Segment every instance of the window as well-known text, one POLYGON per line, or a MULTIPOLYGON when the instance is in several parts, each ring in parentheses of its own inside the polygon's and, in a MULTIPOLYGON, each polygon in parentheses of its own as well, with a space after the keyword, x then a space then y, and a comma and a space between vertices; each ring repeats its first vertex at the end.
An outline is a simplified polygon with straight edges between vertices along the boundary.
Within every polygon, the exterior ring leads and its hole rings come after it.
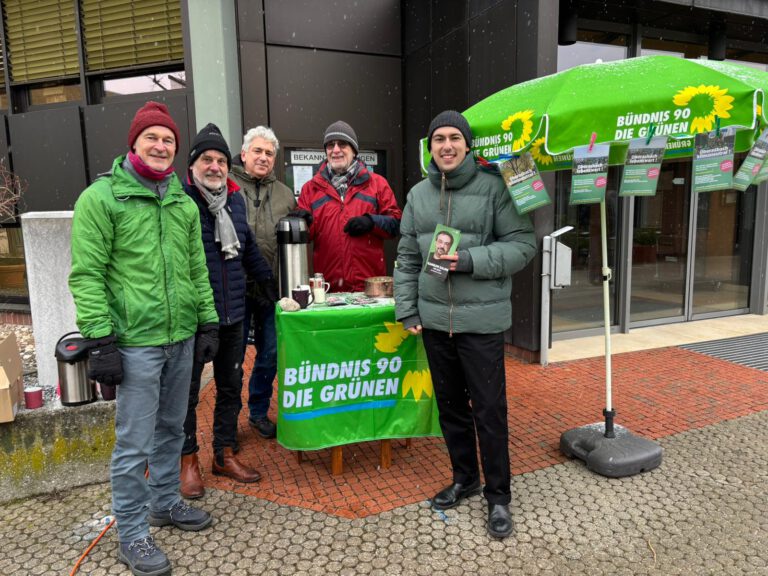
POLYGON ((103 81, 104 96, 107 97, 148 92, 156 92, 169 90, 182 89, 186 87, 186 79, 184 71, 167 73, 148 73, 144 75, 134 75, 127 77, 111 79, 107 79, 103 81))

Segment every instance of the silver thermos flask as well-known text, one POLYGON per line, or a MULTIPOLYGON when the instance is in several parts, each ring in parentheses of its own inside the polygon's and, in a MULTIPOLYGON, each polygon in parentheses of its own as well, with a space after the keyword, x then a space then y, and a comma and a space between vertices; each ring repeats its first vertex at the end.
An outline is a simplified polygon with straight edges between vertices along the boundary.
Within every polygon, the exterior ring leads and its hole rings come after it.
POLYGON ((301 218, 288 216, 280 219, 277 225, 277 238, 279 258, 279 289, 281 297, 291 297, 291 290, 298 286, 309 285, 308 264, 308 230, 305 220, 301 218))

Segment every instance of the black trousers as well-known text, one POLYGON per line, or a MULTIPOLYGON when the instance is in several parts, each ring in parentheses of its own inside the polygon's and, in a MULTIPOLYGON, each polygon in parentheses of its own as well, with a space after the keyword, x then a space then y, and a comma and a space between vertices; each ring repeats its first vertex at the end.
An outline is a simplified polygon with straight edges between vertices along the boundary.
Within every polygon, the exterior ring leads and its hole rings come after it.
POLYGON ((430 368, 439 414, 439 420, 449 453, 453 469, 453 481, 466 485, 479 478, 476 443, 478 438, 483 472, 485 480, 484 494, 488 502, 494 504, 508 504, 511 500, 506 389, 504 362, 504 333, 490 334, 463 333, 450 336, 446 332, 424 329, 422 334, 430 368))
MULTIPOLYGON (((238 416, 242 407, 241 392, 243 375, 242 362, 243 321, 230 325, 219 325, 219 344, 218 351, 213 361, 214 377, 216 385, 216 394, 213 427, 213 453, 218 454, 226 447, 236 448, 238 416)), ((202 372, 205 365, 200 362, 194 362, 188 404, 187 415, 184 424, 185 439, 181 455, 193 454, 199 450, 196 434, 197 423, 196 410, 198 403, 202 372)))

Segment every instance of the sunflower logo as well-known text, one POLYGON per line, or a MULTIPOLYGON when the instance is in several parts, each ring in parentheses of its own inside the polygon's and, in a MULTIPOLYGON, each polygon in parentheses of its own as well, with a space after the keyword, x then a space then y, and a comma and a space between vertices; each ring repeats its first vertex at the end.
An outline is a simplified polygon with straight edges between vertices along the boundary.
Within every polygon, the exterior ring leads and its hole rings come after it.
POLYGON ((553 158, 548 154, 544 151, 543 146, 545 141, 545 137, 541 137, 534 141, 531 147, 531 153, 533 158, 537 164, 542 165, 548 165, 553 163, 553 158))
POLYGON ((728 89, 722 89, 716 85, 701 85, 697 86, 688 86, 677 92, 673 98, 673 103, 678 106, 689 106, 692 114, 691 128, 692 132, 698 133, 711 131, 714 125, 716 117, 725 118, 730 118, 729 110, 733 108, 732 104, 734 97, 727 95, 728 89))
POLYGON ((405 398, 410 391, 412 393, 415 400, 419 400, 423 396, 431 398, 433 394, 433 389, 431 376, 431 372, 427 369, 422 371, 408 371, 403 380, 402 395, 405 398))
POLYGON ((512 131, 514 136, 513 141, 513 150, 517 151, 523 148, 531 139, 533 128, 533 124, 532 120, 534 112, 533 110, 523 110, 515 113, 507 117, 501 124, 502 129, 506 131, 512 131))

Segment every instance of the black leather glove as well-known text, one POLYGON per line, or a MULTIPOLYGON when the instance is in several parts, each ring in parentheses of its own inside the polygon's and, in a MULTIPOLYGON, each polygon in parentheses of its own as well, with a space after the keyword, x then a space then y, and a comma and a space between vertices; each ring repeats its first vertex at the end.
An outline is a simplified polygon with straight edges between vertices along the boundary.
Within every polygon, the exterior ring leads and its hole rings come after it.
POLYGON ((218 350, 219 340, 218 330, 219 328, 218 324, 206 324, 199 327, 196 335, 195 346, 194 360, 204 364, 213 360, 218 350))
POLYGON ((90 378, 102 384, 109 385, 119 385, 122 381, 123 375, 121 354, 115 344, 116 338, 113 334, 102 338, 89 340, 87 344, 89 348, 89 367, 88 374, 90 378))
POLYGON ((304 219, 308 228, 312 225, 313 220, 313 216, 311 212, 307 210, 297 208, 287 213, 286 217, 296 217, 304 219))
POLYGON ((255 299, 259 306, 266 308, 274 308, 274 303, 279 300, 278 292, 275 279, 270 279, 257 284, 258 290, 255 299))
POLYGON ((364 215, 351 218, 346 224, 343 230, 344 232, 353 237, 360 236, 369 232, 373 229, 374 225, 373 220, 368 214, 364 214, 364 215))

